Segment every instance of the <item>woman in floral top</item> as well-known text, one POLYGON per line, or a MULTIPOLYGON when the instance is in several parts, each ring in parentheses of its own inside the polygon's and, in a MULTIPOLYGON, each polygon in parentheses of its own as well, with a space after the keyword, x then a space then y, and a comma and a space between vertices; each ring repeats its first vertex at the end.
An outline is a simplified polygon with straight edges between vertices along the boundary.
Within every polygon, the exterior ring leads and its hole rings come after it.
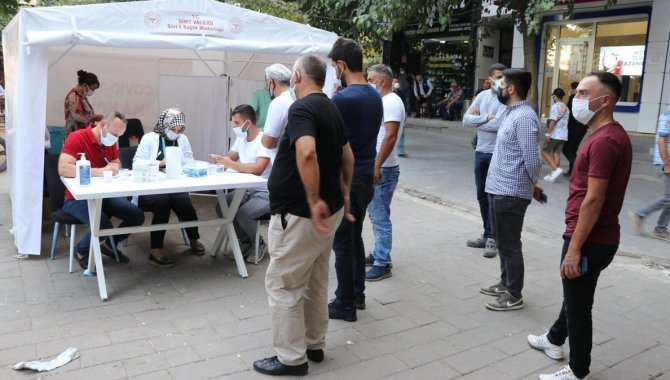
POLYGON ((88 99, 100 86, 97 76, 93 73, 89 73, 83 70, 77 71, 78 79, 78 84, 67 93, 64 104, 65 124, 65 136, 75 130, 86 128, 90 123, 102 120, 103 116, 99 114, 95 114, 94 110, 88 99))

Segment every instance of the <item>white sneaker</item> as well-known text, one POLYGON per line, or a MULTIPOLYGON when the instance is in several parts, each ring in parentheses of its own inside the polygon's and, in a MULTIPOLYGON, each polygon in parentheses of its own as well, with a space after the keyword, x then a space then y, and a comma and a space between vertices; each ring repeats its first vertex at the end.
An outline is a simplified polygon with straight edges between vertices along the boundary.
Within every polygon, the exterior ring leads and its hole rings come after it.
POLYGON ((550 358, 556 360, 563 360, 564 356, 562 347, 553 344, 548 341, 547 337, 547 333, 539 336, 530 334, 527 338, 528 342, 532 348, 542 351, 550 358))
POLYGON ((543 177, 544 180, 550 182, 551 182, 550 177, 551 179, 552 172, 549 173, 543 177))
MULTIPOLYGON (((552 374, 543 374, 539 375, 539 380, 580 380, 579 378, 574 375, 568 364, 558 371, 552 374)), ((581 380, 585 380, 589 378, 589 375, 588 375, 581 380)))
POLYGON ((557 178, 559 178, 563 172, 563 171, 560 167, 551 172, 549 180, 552 182, 555 182, 557 178))

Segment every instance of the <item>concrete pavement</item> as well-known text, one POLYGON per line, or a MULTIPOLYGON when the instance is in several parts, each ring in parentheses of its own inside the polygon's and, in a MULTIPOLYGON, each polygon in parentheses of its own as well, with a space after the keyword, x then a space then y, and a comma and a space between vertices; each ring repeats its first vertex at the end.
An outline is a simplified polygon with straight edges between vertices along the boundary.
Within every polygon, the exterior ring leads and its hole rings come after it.
MULTIPOLYGON (((561 300, 558 266, 565 181, 546 186, 551 202, 545 206, 534 203, 529 210, 523 237, 526 266, 525 309, 503 313, 484 310, 487 297, 478 293, 478 287, 496 282, 499 275, 499 259, 484 259, 479 249, 466 248, 465 241, 481 232, 471 173, 472 149, 466 144, 469 133, 454 126, 439 133, 410 127, 407 133, 407 149, 412 158, 401 160, 401 182, 392 207, 394 226, 393 277, 367 286, 367 309, 358 313, 358 322, 331 321, 327 339, 326 360, 321 364, 310 363, 310 379, 536 379, 539 372, 553 371, 563 365, 528 347, 526 334, 545 332, 557 315, 561 300)), ((67 240, 61 237, 56 261, 47 260, 52 226, 45 220, 41 256, 18 261, 8 230, 11 220, 8 212, 0 214, 0 378, 100 379, 246 379, 267 378, 250 370, 253 360, 272 355, 269 312, 263 282, 267 259, 260 266, 248 265, 250 278, 239 278, 234 263, 226 257, 188 256, 178 231, 167 232, 166 247, 177 263, 174 268, 164 270, 148 265, 148 234, 133 235, 124 251, 132 260, 127 265, 105 261, 110 300, 100 303, 95 279, 67 273, 67 240), (44 374, 12 371, 11 363, 54 356, 71 346, 79 348, 82 357, 65 366, 44 374)), ((646 238, 635 240, 624 231, 623 252, 601 276, 594 311, 594 341, 592 373, 594 379, 670 379, 670 268, 661 256, 667 255, 669 243, 646 238), (663 252, 654 258, 633 256, 637 253, 663 252)), ((9 211, 6 172, 0 175, 0 206, 9 211)), ((211 199, 196 199, 200 217, 213 215, 211 199)), ((647 181, 635 198, 641 200, 658 192, 653 181, 647 181)), ((209 247, 214 239, 214 230, 204 229, 200 232, 209 247)), ((368 223, 363 234, 369 250, 373 243, 368 223)), ((336 279, 331 269, 331 296, 336 279)))

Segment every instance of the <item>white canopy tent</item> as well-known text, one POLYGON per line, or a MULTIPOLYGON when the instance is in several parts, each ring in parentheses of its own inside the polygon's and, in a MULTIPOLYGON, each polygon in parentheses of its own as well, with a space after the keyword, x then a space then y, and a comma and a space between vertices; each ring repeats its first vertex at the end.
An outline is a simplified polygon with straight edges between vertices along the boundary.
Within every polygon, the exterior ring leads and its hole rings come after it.
MULTIPOLYGON (((180 107, 186 112, 187 132, 197 159, 209 152, 225 152, 227 148, 229 110, 236 105, 248 102, 252 92, 264 86, 264 68, 279 61, 289 67, 302 54, 315 53, 325 57, 338 36, 332 33, 212 0, 156 0, 133 2, 64 7, 22 9, 2 33, 7 97, 6 135, 13 223, 11 230, 18 253, 39 255, 41 246, 42 192, 44 129, 46 125, 63 125, 63 98, 76 83, 76 71, 80 69, 95 73, 102 85, 91 100, 97 114, 118 111, 141 120, 146 132, 152 129, 160 109, 170 106, 180 107)), ((333 75, 329 69, 327 84, 333 75)))

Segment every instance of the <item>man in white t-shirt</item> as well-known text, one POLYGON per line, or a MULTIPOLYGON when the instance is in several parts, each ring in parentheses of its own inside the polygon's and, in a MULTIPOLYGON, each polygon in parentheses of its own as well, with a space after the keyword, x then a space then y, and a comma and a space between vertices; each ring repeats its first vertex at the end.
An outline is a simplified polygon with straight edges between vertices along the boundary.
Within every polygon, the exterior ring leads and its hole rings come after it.
MULTIPOLYGON (((267 179, 271 170, 270 153, 261 144, 263 134, 256 125, 256 114, 251 105, 238 105, 232 112, 232 127, 236 137, 235 143, 225 157, 210 153, 211 162, 221 164, 227 169, 231 169, 239 172, 257 175, 267 179)), ((246 245, 245 256, 248 256, 249 248, 254 240, 257 232, 257 226, 256 219, 270 212, 269 203, 269 194, 266 187, 247 189, 234 220, 235 229, 241 246, 246 245)), ((261 237, 259 251, 261 259, 266 251, 266 245, 261 237)), ((233 192, 229 192, 226 197, 229 204, 232 200, 233 192)), ((221 210, 217 204, 217 214, 221 215, 221 210)))
POLYGON ((392 70, 384 64, 376 64, 367 69, 369 83, 375 86, 382 96, 383 108, 383 121, 378 134, 377 143, 377 154, 374 166, 374 193, 372 201, 368 205, 368 215, 373 227, 375 238, 374 250, 366 259, 366 265, 372 266, 366 273, 366 281, 377 281, 391 277, 391 271, 392 225, 390 217, 390 207, 394 191, 397 185, 399 176, 399 163, 395 148, 397 139, 403 128, 405 117, 405 108, 401 98, 393 92, 392 82, 393 78, 392 70))
POLYGON ((566 93, 560 88, 556 88, 552 93, 552 99, 553 103, 550 110, 549 124, 547 132, 544 137, 544 141, 542 145, 542 155, 545 160, 550 166, 552 171, 544 177, 544 181, 554 182, 564 172, 560 167, 560 156, 564 145, 568 138, 568 123, 570 111, 562 100, 566 93))
POLYGON ((285 66, 281 64, 273 64, 265 69, 266 84, 272 100, 269 107, 264 129, 262 141, 262 145, 268 149, 274 149, 272 160, 276 151, 277 145, 285 129, 288 119, 288 110, 294 101, 290 94, 289 87, 290 87, 291 71, 285 66))

